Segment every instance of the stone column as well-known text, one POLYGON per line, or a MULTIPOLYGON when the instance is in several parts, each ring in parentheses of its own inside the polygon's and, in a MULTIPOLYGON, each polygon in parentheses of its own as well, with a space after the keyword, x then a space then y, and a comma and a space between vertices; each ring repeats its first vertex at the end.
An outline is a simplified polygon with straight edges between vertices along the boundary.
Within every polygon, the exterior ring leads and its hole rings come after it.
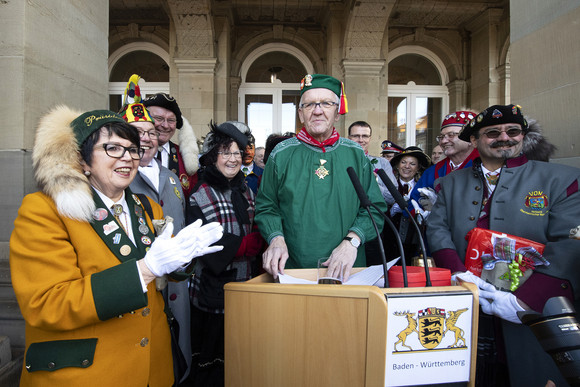
POLYGON ((0 223, 0 241, 8 241, 18 209, 25 194, 36 190, 36 184, 32 175, 31 154, 37 125, 40 117, 57 104, 63 104, 79 110, 104 109, 108 107, 108 24, 109 4, 108 0, 46 0, 39 2, 15 1, 0 1, 0 84, 7 97, 0 106, 1 125, 0 160, 3 182, 0 186, 0 197, 2 204, 0 223))
POLYGON ((193 128, 198 139, 208 131, 207 126, 210 120, 214 119, 215 99, 214 86, 215 88, 215 72, 217 59, 213 58, 211 59, 174 59, 176 70, 176 79, 174 79, 176 87, 172 92, 178 102, 183 115, 189 120, 193 128))
POLYGON ((381 103, 381 72, 385 65, 386 61, 382 59, 377 59, 373 60, 346 60, 342 61, 342 66, 344 74, 345 91, 348 99, 349 112, 345 117, 345 133, 350 124, 355 121, 362 120, 368 122, 373 129, 371 148, 375 154, 379 149, 373 144, 377 141, 380 146, 380 142, 386 138, 386 115, 387 103, 381 103))
POLYGON ((488 9, 469 26, 469 30, 471 34, 471 107, 476 110, 479 111, 493 104, 499 103, 499 84, 496 70, 498 54, 498 24, 502 15, 502 10, 494 9, 488 9))
POLYGON ((505 105, 510 104, 511 95, 510 90, 511 80, 510 82, 511 70, 511 64, 507 63, 500 66, 496 69, 498 76, 498 80, 500 92, 500 104, 505 105))
POLYGON ((466 92, 467 86, 465 80, 456 80, 451 82, 446 85, 448 89, 449 93, 449 112, 443 112, 445 116, 450 112, 456 111, 460 109, 467 108, 471 108, 467 104, 467 96, 466 92))

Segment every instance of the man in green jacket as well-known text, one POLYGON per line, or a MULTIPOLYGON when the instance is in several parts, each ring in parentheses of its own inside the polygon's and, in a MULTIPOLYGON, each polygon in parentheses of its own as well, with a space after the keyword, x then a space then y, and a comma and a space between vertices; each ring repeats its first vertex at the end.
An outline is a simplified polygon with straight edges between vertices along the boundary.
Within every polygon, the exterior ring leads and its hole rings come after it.
MULTIPOLYGON (((276 278, 286 268, 316 268, 318 259, 325 258, 329 276, 342 276, 346 282, 353 266, 366 266, 365 250, 359 246, 377 236, 366 209, 360 207, 360 203, 347 173, 347 168, 352 167, 358 176, 363 187, 372 202, 384 212, 387 208, 375 179, 371 163, 360 146, 353 141, 340 137, 334 126, 341 114, 347 113, 343 82, 326 75, 314 74, 305 76, 301 84, 301 98, 298 111, 303 127, 296 137, 279 143, 269 157, 262 179, 256 202, 256 221, 263 236, 270 245, 263 255, 263 268, 276 278)), ((376 209, 370 208, 380 232, 383 225, 383 219, 376 209)))

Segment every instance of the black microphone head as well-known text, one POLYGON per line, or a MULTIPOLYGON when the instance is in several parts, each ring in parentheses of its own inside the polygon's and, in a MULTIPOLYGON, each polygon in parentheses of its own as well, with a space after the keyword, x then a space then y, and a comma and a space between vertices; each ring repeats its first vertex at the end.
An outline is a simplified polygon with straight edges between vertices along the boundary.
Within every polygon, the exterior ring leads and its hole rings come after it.
POLYGON ((388 177, 383 169, 378 169, 377 172, 380 178, 387 187, 392 196, 396 203, 400 206, 403 212, 407 207, 407 203, 394 184, 389 177, 388 177))
POLYGON ((352 183, 356 193, 360 201, 362 207, 367 207, 371 205, 371 203, 365 191, 364 190, 356 173, 352 167, 347 167, 347 173, 352 183))

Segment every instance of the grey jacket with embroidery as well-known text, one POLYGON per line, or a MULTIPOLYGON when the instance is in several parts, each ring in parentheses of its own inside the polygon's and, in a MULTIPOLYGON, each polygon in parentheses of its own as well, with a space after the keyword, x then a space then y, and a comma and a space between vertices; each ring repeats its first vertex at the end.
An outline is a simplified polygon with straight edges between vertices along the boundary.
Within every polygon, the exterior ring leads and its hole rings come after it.
MULTIPOLYGON (((527 160, 524 155, 510 160, 503 168, 491 202, 489 221, 489 229, 507 233, 536 241, 546 245, 544 255, 551 263, 549 267, 541 266, 536 270, 549 276, 567 280, 572 284, 575 300, 580 298, 580 242, 569 238, 570 229, 580 224, 580 195, 579 188, 580 169, 558 164, 527 160)), ((427 235, 429 244, 434 257, 444 249, 454 249, 458 254, 460 259, 464 262, 468 243, 465 239, 466 233, 475 227, 479 217, 485 184, 481 174, 480 159, 472 167, 457 171, 444 177, 441 181, 441 189, 436 203, 428 220, 427 235)))

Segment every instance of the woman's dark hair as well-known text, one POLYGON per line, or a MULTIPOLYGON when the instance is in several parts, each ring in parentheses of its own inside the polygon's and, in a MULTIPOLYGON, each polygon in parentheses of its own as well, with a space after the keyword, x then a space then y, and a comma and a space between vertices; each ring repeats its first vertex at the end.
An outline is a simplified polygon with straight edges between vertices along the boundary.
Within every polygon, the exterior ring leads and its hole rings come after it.
POLYGON ((109 138, 115 135, 121 138, 128 140, 137 147, 140 147, 140 139, 138 131, 136 128, 127 123, 116 122, 105 125, 92 133, 83 143, 80 148, 80 152, 82 159, 87 165, 91 166, 94 147, 98 142, 104 128, 109 138))
MULTIPOLYGON (((218 157, 218 153, 226 150, 230 148, 231 144, 235 142, 231 137, 221 136, 217 136, 213 138, 214 142, 214 145, 208 153, 204 157, 202 161, 202 166, 206 167, 207 166, 216 164, 218 157)), ((244 150, 240 147, 240 144, 237 144, 243 157, 244 150)))
MULTIPOLYGON (((421 177, 422 173, 426 170, 425 166, 421 163, 417 156, 413 155, 406 155, 409 157, 413 157, 417 162, 419 168, 413 178, 416 182, 421 177)), ((396 165, 392 168, 394 176, 395 176, 398 180, 400 176, 398 168, 403 158, 401 157, 396 165)))

